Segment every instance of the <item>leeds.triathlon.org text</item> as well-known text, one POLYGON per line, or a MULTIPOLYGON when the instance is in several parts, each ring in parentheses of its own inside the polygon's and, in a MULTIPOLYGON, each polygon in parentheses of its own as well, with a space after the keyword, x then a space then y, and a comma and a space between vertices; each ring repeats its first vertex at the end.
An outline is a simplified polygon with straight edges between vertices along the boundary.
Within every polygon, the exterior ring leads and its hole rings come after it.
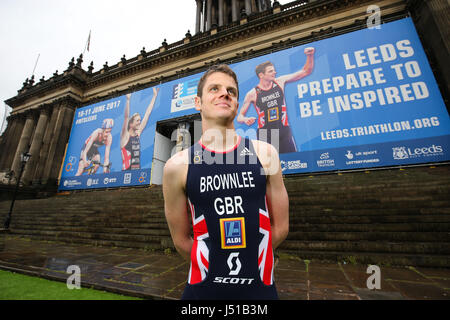
POLYGON ((434 117, 416 119, 412 121, 408 120, 374 124, 368 125, 349 128, 345 128, 326 131, 321 131, 321 140, 329 140, 347 138, 370 135, 389 133, 421 129, 435 127, 439 126, 439 121, 438 117, 434 117))

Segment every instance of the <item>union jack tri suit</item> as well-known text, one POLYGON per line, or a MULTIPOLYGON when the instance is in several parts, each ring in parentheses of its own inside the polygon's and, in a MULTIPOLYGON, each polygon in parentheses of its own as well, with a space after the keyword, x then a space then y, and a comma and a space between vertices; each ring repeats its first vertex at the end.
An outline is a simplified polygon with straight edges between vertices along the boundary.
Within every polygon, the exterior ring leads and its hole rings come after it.
POLYGON ((186 192, 192 221, 194 242, 192 247, 188 280, 182 298, 190 300, 223 299, 278 299, 273 277, 274 261, 271 227, 266 197, 266 176, 250 140, 240 137, 235 147, 224 152, 214 152, 198 142, 189 149, 190 159, 186 183, 186 192))
POLYGON ((288 121, 287 111, 285 101, 284 90, 279 86, 277 82, 273 81, 271 89, 264 90, 257 86, 255 87, 256 95, 255 107, 258 114, 258 125, 257 136, 259 140, 262 140, 272 144, 277 148, 277 143, 271 140, 276 139, 276 138, 272 136, 272 129, 279 129, 279 140, 278 149, 279 153, 297 152, 295 141, 290 128, 288 121), (267 132, 267 134, 263 133, 261 132, 267 132))
POLYGON ((132 136, 130 134, 127 144, 121 149, 122 161, 122 170, 130 170, 140 169, 140 135, 132 136))

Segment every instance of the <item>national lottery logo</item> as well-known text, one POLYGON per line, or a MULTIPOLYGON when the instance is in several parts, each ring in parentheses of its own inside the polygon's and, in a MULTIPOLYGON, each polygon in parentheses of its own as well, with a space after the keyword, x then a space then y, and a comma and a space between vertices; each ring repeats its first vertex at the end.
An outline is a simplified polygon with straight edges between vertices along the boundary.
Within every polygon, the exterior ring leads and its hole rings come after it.
POLYGON ((240 217, 238 218, 232 218, 220 219, 221 243, 222 249, 231 249, 244 248, 246 247, 245 224, 245 217, 240 217))

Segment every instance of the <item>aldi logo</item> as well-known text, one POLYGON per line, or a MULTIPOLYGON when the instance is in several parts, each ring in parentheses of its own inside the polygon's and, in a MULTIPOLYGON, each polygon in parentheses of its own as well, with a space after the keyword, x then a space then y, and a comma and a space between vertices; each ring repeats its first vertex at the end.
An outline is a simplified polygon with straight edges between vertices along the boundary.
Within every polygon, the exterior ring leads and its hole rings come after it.
POLYGON ((245 226, 245 217, 240 217, 238 218, 232 218, 220 219, 221 243, 222 249, 229 249, 244 248, 246 247, 245 226))

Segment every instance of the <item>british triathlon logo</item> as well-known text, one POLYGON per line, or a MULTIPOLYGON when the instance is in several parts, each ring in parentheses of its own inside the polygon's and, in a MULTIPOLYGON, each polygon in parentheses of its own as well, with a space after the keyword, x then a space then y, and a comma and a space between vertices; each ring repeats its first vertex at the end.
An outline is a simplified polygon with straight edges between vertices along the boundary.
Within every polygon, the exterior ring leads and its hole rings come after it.
POLYGON ((243 216, 239 218, 232 218, 220 219, 221 243, 223 249, 229 249, 244 248, 246 247, 245 226, 245 220, 243 216))

